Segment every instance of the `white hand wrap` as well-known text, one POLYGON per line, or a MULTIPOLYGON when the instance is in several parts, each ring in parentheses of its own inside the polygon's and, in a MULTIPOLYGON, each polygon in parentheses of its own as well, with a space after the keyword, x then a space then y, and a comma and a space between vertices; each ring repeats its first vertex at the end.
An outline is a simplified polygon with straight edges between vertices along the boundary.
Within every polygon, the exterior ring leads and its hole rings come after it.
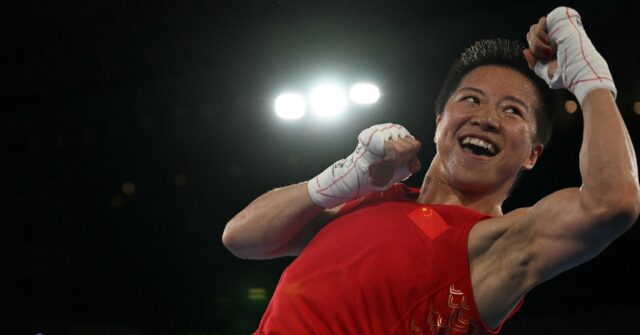
POLYGON ((566 88, 574 94, 581 105, 586 95, 591 91, 598 88, 605 88, 610 90, 615 98, 617 91, 607 64, 603 57, 598 53, 585 32, 578 12, 568 7, 558 7, 548 14, 546 19, 547 29, 552 46, 557 52, 558 66, 552 78, 548 77, 548 63, 538 62, 534 69, 537 75, 546 81, 552 89, 566 88))
POLYGON ((338 161, 308 182, 308 190, 313 201, 320 206, 326 208, 331 208, 343 203, 357 198, 375 191, 385 190, 393 184, 409 177, 411 173, 406 165, 395 169, 394 175, 388 184, 383 186, 374 186, 369 175, 369 166, 383 161, 384 155, 384 142, 388 140, 394 140, 408 136, 414 138, 403 126, 388 123, 373 126, 361 132, 358 137, 358 144, 354 152, 346 158, 338 161))

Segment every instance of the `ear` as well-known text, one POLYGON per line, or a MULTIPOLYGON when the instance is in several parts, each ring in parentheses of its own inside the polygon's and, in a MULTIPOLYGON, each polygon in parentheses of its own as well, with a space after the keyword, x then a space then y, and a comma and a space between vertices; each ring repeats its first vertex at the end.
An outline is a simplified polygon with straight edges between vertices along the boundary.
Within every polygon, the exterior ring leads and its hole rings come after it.
POLYGON ((532 170, 535 165, 538 159, 542 154, 544 150, 544 146, 541 144, 536 144, 532 150, 531 151, 530 155, 525 161, 523 165, 523 169, 526 170, 532 170))

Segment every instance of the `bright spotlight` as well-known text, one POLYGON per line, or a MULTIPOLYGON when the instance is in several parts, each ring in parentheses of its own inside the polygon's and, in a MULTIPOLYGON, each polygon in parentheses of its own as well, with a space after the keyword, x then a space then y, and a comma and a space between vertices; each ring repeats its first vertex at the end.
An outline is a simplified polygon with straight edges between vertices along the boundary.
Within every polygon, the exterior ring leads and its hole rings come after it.
POLYGON ((302 117, 305 113, 306 108, 305 104, 305 100, 303 96, 299 94, 295 93, 285 93, 278 96, 275 101, 275 111, 278 116, 284 119, 298 119, 302 117))
POLYGON ((350 99, 354 102, 360 104, 371 104, 375 103, 379 100, 380 96, 380 90, 376 85, 368 83, 358 83, 353 85, 350 89, 349 94, 350 99))
POLYGON ((322 117, 331 117, 336 116, 345 110, 346 100, 345 94, 340 87, 333 85, 323 85, 315 88, 310 95, 310 101, 311 109, 317 114, 322 117))

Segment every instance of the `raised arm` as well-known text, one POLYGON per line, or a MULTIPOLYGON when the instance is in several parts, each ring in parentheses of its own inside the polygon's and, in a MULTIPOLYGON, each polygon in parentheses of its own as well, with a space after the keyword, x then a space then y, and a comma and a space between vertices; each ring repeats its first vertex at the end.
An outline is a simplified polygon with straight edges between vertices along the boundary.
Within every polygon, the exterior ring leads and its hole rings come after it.
POLYGON ((416 155, 421 145, 401 125, 385 124, 371 127, 360 133, 356 150, 346 158, 338 161, 308 182, 277 189, 260 196, 227 223, 222 238, 223 244, 233 253, 240 258, 263 259, 299 254, 316 232, 334 217, 344 202, 361 197, 373 191, 386 189, 394 183, 404 179, 421 167, 416 155))
POLYGON ((531 45, 533 54, 543 55, 541 48, 552 47, 557 51, 559 64, 550 78, 547 65, 553 60, 542 58, 535 66, 536 72, 549 82, 552 87, 564 87, 572 91, 581 105, 584 119, 583 139, 579 159, 579 165, 582 181, 581 188, 567 189, 548 196, 532 207, 522 221, 522 225, 530 228, 533 234, 531 273, 535 276, 531 279, 536 283, 546 280, 567 269, 594 257, 612 241, 626 231, 636 220, 640 211, 640 188, 638 184, 638 172, 635 153, 625 125, 614 100, 616 89, 607 65, 602 57, 595 49, 584 31, 579 14, 570 8, 562 7, 550 13, 545 24, 534 27, 535 34, 531 45), (551 45, 546 45, 544 35, 547 31, 551 45))
POLYGON ((529 249, 532 261, 530 265, 531 286, 547 280, 567 269, 593 258, 615 239, 628 230, 638 217, 640 210, 640 196, 636 158, 628 133, 610 91, 606 89, 597 89, 588 93, 582 103, 584 122, 583 141, 580 153, 580 171, 582 178, 582 187, 565 189, 546 197, 533 206, 523 218, 520 224, 532 233, 532 243, 529 249))
POLYGON ((606 63, 594 49, 584 31, 576 11, 559 7, 533 27, 527 37, 530 48, 524 52, 530 65, 536 67, 536 72, 555 88, 563 87, 572 91, 581 105, 584 118, 583 140, 579 158, 579 167, 582 179, 582 187, 564 189, 543 198, 530 208, 516 210, 495 221, 498 226, 508 227, 475 262, 474 284, 479 283, 475 294, 483 318, 496 326, 524 294, 537 285, 596 256, 614 240, 630 228, 640 214, 640 191, 636 158, 627 130, 614 100, 616 92, 606 63), (548 53, 552 48, 557 52, 558 58, 548 53))

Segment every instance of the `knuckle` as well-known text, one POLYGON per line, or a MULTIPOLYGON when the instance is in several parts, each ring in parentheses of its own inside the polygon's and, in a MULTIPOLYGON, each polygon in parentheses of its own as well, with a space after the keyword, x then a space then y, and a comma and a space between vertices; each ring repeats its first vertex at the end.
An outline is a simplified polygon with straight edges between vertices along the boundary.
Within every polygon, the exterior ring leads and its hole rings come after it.
POLYGON ((419 147, 419 142, 415 141, 416 140, 406 141, 406 147, 407 151, 411 152, 412 151, 417 147, 419 147))
POLYGON ((537 39, 533 37, 532 36, 530 44, 532 48, 531 48, 534 53, 534 54, 538 51, 539 47, 539 43, 537 39))
POLYGON ((396 160, 398 155, 396 151, 392 151, 385 153, 383 160, 385 162, 392 162, 396 160))
POLYGON ((387 141, 389 142, 385 142, 384 145, 385 153, 395 152, 398 150, 397 145, 398 144, 394 141, 387 141))
POLYGON ((543 53, 544 46, 540 40, 536 38, 534 38, 532 42, 532 43, 534 49, 534 53, 536 54, 540 54, 542 51, 543 53))

